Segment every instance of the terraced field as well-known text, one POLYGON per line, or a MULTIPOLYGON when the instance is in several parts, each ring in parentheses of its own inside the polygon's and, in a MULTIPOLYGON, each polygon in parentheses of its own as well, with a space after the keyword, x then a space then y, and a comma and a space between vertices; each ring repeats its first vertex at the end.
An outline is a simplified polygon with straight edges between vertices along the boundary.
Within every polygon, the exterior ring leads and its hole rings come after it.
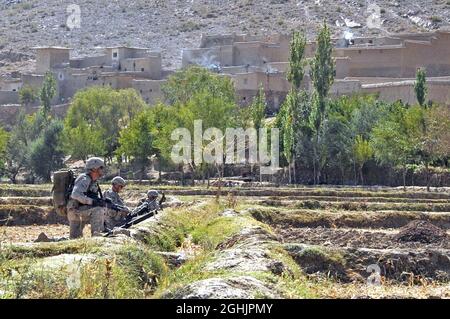
MULTIPOLYGON (((305 296, 333 298, 355 298, 380 297, 387 298, 408 297, 443 298, 450 297, 450 194, 447 190, 424 191, 383 188, 364 189, 354 188, 318 188, 301 187, 297 188, 221 188, 222 206, 235 212, 225 218, 249 220, 268 232, 270 239, 277 243, 302 272, 301 281, 307 285, 310 292, 305 296)), ((0 190, 0 244, 2 248, 27 242, 31 244, 42 231, 50 237, 67 236, 68 230, 67 222, 55 213, 51 207, 50 186, 11 186, 1 185, 0 190)), ((217 189, 172 187, 164 190, 168 196, 192 204, 213 201, 217 194, 217 189)), ((195 243, 205 242, 207 247, 220 256, 227 256, 224 252, 235 244, 236 240, 226 236, 226 231, 216 230, 213 222, 207 226, 212 227, 226 239, 213 246, 207 235, 198 236, 198 229, 185 237, 203 238, 195 243)), ((145 186, 130 186, 123 195, 131 206, 145 193, 145 186)), ((249 247, 243 262, 265 257, 249 247)), ((186 246, 185 242, 174 243, 178 248, 186 246)), ((227 265, 232 270, 241 273, 235 266, 227 265)), ((205 234, 213 234, 209 230, 202 226, 205 234)), ((162 293, 165 297, 178 295, 162 293)), ((293 293, 294 298, 304 296, 293 293)))

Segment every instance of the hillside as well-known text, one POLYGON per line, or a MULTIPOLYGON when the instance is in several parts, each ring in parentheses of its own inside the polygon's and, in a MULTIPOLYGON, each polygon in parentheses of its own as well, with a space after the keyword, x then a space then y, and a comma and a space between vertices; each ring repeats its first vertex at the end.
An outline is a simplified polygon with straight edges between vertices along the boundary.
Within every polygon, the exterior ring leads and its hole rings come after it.
POLYGON ((181 61, 181 49, 199 46, 200 34, 205 33, 211 34, 232 33, 266 34, 278 32, 287 33, 294 28, 301 28, 306 30, 308 37, 312 39, 319 24, 324 20, 332 26, 334 36, 341 37, 347 31, 351 31, 356 36, 372 34, 385 34, 389 32, 414 32, 432 30, 448 26, 450 22, 450 0, 418 0, 378 1, 382 24, 381 29, 368 29, 367 20, 372 11, 368 11, 368 2, 364 0, 343 0, 339 1, 323 0, 308 1, 304 0, 243 0, 239 1, 223 0, 136 0, 128 1, 106 0, 92 1, 82 0, 76 1, 81 10, 80 28, 69 29, 66 22, 69 15, 66 11, 70 1, 63 5, 58 0, 0 0, 0 75, 4 76, 15 71, 24 71, 32 69, 34 54, 32 46, 48 45, 67 46, 75 49, 74 55, 80 56, 93 53, 93 47, 124 45, 146 47, 163 52, 163 66, 170 69, 179 68, 181 61))

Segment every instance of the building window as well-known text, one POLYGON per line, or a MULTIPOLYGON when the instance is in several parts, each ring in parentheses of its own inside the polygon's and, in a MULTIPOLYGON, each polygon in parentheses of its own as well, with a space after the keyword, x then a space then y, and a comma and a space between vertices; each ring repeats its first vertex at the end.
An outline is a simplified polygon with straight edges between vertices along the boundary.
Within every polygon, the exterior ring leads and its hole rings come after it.
POLYGON ((125 68, 124 70, 126 73, 127 69, 127 68, 125 68))
POLYGON ((140 91, 141 95, 143 91, 142 90, 141 88, 140 91))
POLYGON ((113 58, 116 59, 117 59, 118 55, 118 52, 113 52, 112 55, 113 58))
POLYGON ((141 71, 144 72, 144 68, 141 68, 141 71))
POLYGON ((153 90, 151 89, 148 91, 153 92, 153 90))
POLYGON ((246 97, 243 97, 242 100, 245 101, 246 101, 246 97))

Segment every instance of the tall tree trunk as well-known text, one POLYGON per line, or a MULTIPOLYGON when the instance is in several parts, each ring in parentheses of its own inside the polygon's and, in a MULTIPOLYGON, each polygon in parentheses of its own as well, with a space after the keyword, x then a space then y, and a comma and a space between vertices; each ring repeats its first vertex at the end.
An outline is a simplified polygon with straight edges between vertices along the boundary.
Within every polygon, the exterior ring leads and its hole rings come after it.
POLYGON ((296 173, 296 162, 294 157, 293 166, 293 176, 294 184, 297 184, 296 173))
POLYGON ((407 171, 406 164, 403 168, 403 186, 405 192, 406 190, 406 175, 407 171))
POLYGON ((364 164, 360 165, 360 173, 361 183, 363 187, 364 185, 363 170, 363 165, 364 164))
POLYGON ((185 181, 184 168, 183 164, 180 164, 181 176, 181 185, 183 186, 185 185, 185 181))
POLYGON ((289 184, 292 184, 291 171, 291 162, 288 162, 288 172, 289 184))
POLYGON ((314 185, 318 184, 317 183, 316 166, 316 148, 314 145, 313 150, 313 167, 314 181, 314 185))
POLYGON ((162 162, 161 158, 158 158, 158 182, 162 182, 162 162))

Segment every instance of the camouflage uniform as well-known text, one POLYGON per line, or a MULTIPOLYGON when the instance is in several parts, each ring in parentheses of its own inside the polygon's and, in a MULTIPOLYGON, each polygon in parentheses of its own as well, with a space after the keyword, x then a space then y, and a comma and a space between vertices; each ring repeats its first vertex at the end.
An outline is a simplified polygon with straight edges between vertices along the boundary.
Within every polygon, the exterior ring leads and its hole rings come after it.
POLYGON ((141 198, 138 204, 138 208, 139 207, 146 202, 149 202, 148 206, 149 210, 149 211, 156 210, 160 210, 161 208, 159 204, 157 199, 151 201, 147 198, 141 198))
POLYGON ((102 207, 93 207, 93 199, 85 195, 89 192, 97 194, 99 187, 97 183, 92 180, 89 174, 83 173, 75 180, 74 187, 67 206, 67 215, 70 226, 70 238, 77 238, 82 237, 84 227, 89 221, 91 225, 91 232, 92 236, 99 236, 104 230, 104 223, 106 208, 102 207))
POLYGON ((107 198, 111 200, 114 204, 126 207, 126 210, 122 211, 117 211, 109 209, 107 210, 105 218, 105 225, 107 229, 113 229, 114 227, 122 225, 125 221, 125 219, 130 210, 125 205, 119 194, 111 189, 104 192, 104 198, 107 198))

